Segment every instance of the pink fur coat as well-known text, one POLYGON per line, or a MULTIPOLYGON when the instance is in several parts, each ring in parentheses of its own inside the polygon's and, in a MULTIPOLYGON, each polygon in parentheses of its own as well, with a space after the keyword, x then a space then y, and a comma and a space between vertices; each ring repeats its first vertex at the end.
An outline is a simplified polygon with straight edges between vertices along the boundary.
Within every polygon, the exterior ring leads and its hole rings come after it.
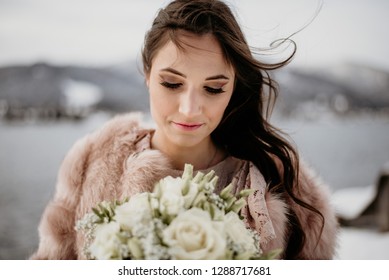
MULTIPOLYGON (((156 150, 147 150, 140 153, 140 140, 151 131, 142 127, 132 113, 116 117, 94 133, 90 134, 76 142, 65 158, 59 171, 55 195, 46 208, 42 216, 39 228, 40 241, 38 250, 32 255, 30 259, 80 259, 84 258, 82 251, 84 243, 83 235, 75 230, 75 222, 81 218, 101 201, 127 197, 135 193, 143 191, 149 191, 157 180, 169 174, 170 166, 168 159, 156 150)), ((291 207, 302 222, 306 236, 306 244, 300 257, 304 259, 330 259, 334 257, 336 245, 337 223, 333 209, 329 202, 329 195, 327 187, 318 180, 307 167, 302 165, 300 179, 301 197, 314 206, 324 215, 325 223, 323 230, 317 215, 289 201, 284 200, 273 194, 264 191, 264 198, 263 203, 272 225, 274 236, 269 242, 261 244, 265 252, 277 248, 286 248, 288 239, 289 211, 291 207), (319 241, 317 240, 322 228, 322 233, 319 241)))

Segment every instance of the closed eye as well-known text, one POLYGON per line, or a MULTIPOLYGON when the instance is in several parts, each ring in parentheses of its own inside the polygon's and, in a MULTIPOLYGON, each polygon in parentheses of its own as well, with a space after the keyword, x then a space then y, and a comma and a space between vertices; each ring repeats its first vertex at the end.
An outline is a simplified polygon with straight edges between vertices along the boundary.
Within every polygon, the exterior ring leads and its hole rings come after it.
POLYGON ((204 87, 204 88, 208 93, 216 95, 216 94, 220 94, 226 92, 221 88, 216 88, 205 86, 204 87))
POLYGON ((165 87, 169 89, 176 89, 180 87, 181 85, 182 87, 182 83, 171 83, 164 81, 165 82, 161 82, 160 84, 165 87))

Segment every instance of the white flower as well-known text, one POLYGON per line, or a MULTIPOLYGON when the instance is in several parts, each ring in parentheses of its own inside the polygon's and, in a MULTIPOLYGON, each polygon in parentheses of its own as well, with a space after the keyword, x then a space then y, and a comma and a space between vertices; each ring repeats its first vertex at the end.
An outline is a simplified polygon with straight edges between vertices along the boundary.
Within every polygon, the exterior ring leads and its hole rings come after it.
POLYGON ((149 201, 149 193, 140 193, 131 197, 129 201, 122 204, 116 207, 115 212, 115 220, 120 224, 123 229, 127 230, 131 230, 139 223, 148 223, 151 221, 152 217, 151 207, 149 201))
POLYGON ((223 223, 215 221, 212 221, 209 213, 198 208, 192 208, 180 214, 179 214, 163 232, 163 240, 169 247, 168 251, 173 258, 178 259, 222 259, 225 257, 226 247, 226 237, 223 230, 223 223))
POLYGON ((242 192, 236 196, 232 191, 232 183, 218 195, 214 191, 218 179, 213 170, 205 175, 199 171, 193 178, 193 166, 185 164, 185 169, 182 177, 176 178, 169 176, 162 179, 156 184, 153 192, 140 193, 132 196, 129 201, 119 205, 115 202, 102 202, 81 220, 77 222, 76 229, 85 231, 85 257, 94 259, 173 259, 194 260, 209 259, 213 260, 222 259, 256 259, 262 256, 257 233, 247 228, 237 213, 244 205, 247 194, 242 192))
POLYGON ((184 199, 182 194, 182 190, 184 182, 181 178, 174 178, 169 176, 164 178, 159 182, 158 186, 160 194, 160 200, 159 209, 163 216, 168 216, 173 217, 180 213, 184 208, 184 199))
POLYGON ((237 213, 233 212, 228 212, 224 218, 225 230, 227 234, 233 243, 236 244, 239 249, 237 258, 243 259, 247 259, 256 254, 257 248, 255 244, 255 240, 251 232, 247 229, 245 224, 239 217, 237 213))
POLYGON ((90 247, 90 253, 97 259, 103 260, 119 258, 120 257, 120 251, 119 247, 120 241, 117 235, 120 230, 120 225, 115 222, 109 222, 111 223, 100 224, 96 227, 95 232, 95 238, 90 247))
POLYGON ((127 242, 127 243, 129 250, 134 258, 136 259, 140 259, 145 256, 144 255, 142 249, 142 247, 139 240, 138 239, 134 237, 135 238, 130 238, 127 242))

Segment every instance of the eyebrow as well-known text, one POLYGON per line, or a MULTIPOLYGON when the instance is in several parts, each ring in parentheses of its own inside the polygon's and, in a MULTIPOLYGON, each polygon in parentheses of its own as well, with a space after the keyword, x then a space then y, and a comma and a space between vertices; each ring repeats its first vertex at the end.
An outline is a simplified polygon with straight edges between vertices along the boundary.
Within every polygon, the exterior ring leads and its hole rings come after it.
MULTIPOLYGON (((165 68, 161 69, 161 71, 168 72, 172 73, 173 74, 181 76, 185 78, 187 78, 188 77, 184 74, 170 67, 165 68)), ((224 75, 220 74, 221 75, 217 75, 209 77, 208 76, 205 80, 207 81, 214 80, 221 80, 219 79, 229 80, 229 78, 224 75)))
POLYGON ((168 67, 169 68, 160 69, 162 70, 160 71, 169 72, 173 74, 181 76, 185 78, 187 78, 185 77, 187 76, 182 73, 172 68, 168 67))
POLYGON ((219 79, 229 80, 229 78, 223 75, 217 75, 213 76, 206 78, 207 81, 212 80, 221 80, 219 79))

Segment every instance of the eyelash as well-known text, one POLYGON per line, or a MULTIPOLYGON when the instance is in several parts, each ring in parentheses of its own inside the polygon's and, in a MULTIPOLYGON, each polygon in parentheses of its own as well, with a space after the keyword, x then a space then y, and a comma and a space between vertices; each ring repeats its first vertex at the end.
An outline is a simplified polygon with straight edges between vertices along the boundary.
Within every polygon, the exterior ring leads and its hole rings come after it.
MULTIPOLYGON (((211 88, 213 87, 204 86, 204 88, 209 94, 214 95, 220 94, 226 92, 221 88, 211 88)), ((173 90, 178 89, 181 85, 182 87, 182 83, 169 83, 165 81, 166 82, 161 82, 160 84, 165 87, 173 90)))
POLYGON ((165 87, 169 89, 175 89, 179 88, 182 84, 183 83, 169 83, 165 81, 166 82, 161 82, 160 84, 165 87))
POLYGON ((221 88, 214 88, 205 86, 204 88, 209 94, 213 95, 220 94, 226 92, 221 88))

